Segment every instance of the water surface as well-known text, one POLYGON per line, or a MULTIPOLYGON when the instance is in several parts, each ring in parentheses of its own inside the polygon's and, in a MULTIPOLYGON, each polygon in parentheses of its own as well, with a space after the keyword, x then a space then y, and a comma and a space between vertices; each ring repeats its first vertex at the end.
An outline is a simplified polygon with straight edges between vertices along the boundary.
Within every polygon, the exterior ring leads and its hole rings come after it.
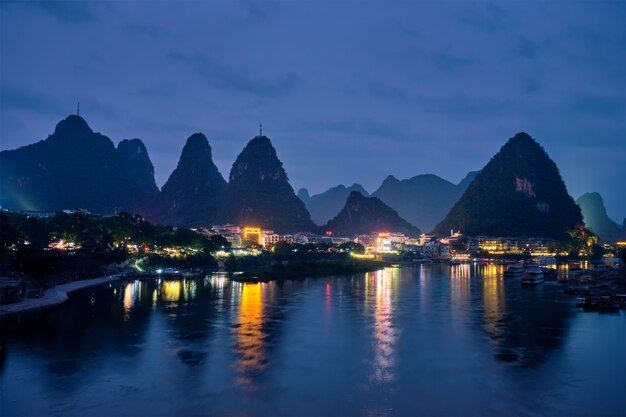
POLYGON ((558 284, 549 282, 534 288, 522 287, 518 279, 502 278, 502 266, 460 265, 423 265, 349 276, 254 284, 232 282, 224 276, 215 275, 197 279, 119 283, 74 293, 66 304, 37 313, 2 321, 2 355, 0 359, 0 415, 106 416, 168 415, 307 416, 331 415, 402 416, 407 415, 626 416, 626 313, 582 313, 558 284))

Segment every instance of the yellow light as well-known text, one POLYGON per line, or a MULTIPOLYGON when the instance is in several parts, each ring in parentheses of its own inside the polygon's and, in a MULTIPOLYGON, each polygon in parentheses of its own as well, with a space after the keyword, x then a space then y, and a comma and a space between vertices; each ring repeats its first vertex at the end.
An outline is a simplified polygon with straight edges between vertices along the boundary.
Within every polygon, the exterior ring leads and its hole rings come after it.
POLYGON ((180 281, 164 281, 162 285, 162 297, 163 301, 168 302, 176 302, 180 299, 181 285, 180 281))
POLYGON ((352 253, 351 256, 358 259, 374 259, 376 255, 372 254, 360 254, 352 253))
POLYGON ((250 237, 253 236, 256 243, 260 242, 261 233, 261 229, 257 227, 245 227, 244 230, 244 239, 249 240, 251 240, 250 237))

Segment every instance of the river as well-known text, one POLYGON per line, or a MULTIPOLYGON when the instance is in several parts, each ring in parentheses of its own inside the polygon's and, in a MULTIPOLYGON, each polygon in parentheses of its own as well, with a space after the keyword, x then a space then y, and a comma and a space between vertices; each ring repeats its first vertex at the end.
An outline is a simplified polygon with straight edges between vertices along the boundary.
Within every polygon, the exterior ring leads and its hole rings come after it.
POLYGON ((626 416, 626 313, 580 312, 560 285, 550 281, 536 287, 522 287, 519 279, 502 277, 502 266, 486 265, 449 266, 441 264, 387 269, 365 274, 268 283, 238 283, 218 274, 196 279, 115 283, 75 292, 65 304, 35 313, 3 319, 1 324, 0 389, 0 414, 4 417, 17 415, 40 416, 232 415, 241 416, 474 416, 626 416))

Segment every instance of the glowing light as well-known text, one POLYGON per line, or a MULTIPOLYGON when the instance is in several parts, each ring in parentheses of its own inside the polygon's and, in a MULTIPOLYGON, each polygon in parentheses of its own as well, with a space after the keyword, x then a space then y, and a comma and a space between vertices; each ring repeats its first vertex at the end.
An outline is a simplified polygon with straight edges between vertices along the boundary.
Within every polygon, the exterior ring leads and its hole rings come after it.
POLYGON ((239 374, 237 381, 239 385, 248 390, 254 390, 253 381, 249 373, 261 370, 265 367, 265 355, 264 340, 265 334, 263 330, 264 317, 263 316, 263 298, 262 289, 265 284, 257 283, 243 283, 241 287, 241 294, 238 325, 236 332, 236 349, 239 354, 239 358, 236 365, 236 368, 239 374))
POLYGON ((372 254, 363 254, 351 253, 351 256, 358 259, 374 259, 376 255, 372 254))
POLYGON ((137 259, 134 264, 133 266, 140 272, 144 272, 144 270, 140 267, 140 263, 143 262, 143 259, 137 259))
POLYGON ((181 282, 177 280, 175 281, 164 281, 162 285, 162 300, 166 302, 175 302, 179 301, 181 293, 181 282))
POLYGON ((244 239, 253 241, 258 244, 260 241, 261 236, 262 232, 260 228, 256 227, 245 227, 244 230, 244 239))
POLYGON ((373 293, 375 300, 373 315, 374 321, 374 327, 375 351, 373 375, 371 376, 376 380, 382 382, 391 382, 395 377, 394 373, 395 357, 395 346, 398 336, 398 330, 394 327, 393 322, 394 309, 392 299, 395 293, 395 269, 386 269, 366 274, 366 299, 369 299, 371 293, 373 293))
POLYGON ((133 283, 129 283, 125 286, 124 290, 123 301, 123 305, 125 313, 129 313, 133 306, 134 302, 134 287, 133 283))

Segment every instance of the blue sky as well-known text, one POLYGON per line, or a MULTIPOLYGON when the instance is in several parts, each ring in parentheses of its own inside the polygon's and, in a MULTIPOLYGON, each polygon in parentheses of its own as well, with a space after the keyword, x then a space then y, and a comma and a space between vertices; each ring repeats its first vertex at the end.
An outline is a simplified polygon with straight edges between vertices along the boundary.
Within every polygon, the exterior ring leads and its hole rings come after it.
POLYGON ((425 2, 309 1, 254 2, 144 1, 112 2, 1 1, 0 6, 0 147, 7 150, 46 138, 60 119, 75 111, 79 99, 82 114, 94 130, 109 136, 114 142, 138 136, 145 142, 155 166, 157 182, 161 186, 174 168, 185 140, 196 131, 208 135, 217 166, 226 178, 236 156, 263 123, 265 132, 272 140, 295 188, 306 187, 314 194, 335 185, 358 182, 373 192, 388 174, 403 178, 430 172, 457 183, 468 171, 482 168, 506 140, 521 130, 536 138, 556 162, 573 197, 588 191, 601 192, 611 217, 620 223, 626 215, 626 62, 626 1, 425 2))

